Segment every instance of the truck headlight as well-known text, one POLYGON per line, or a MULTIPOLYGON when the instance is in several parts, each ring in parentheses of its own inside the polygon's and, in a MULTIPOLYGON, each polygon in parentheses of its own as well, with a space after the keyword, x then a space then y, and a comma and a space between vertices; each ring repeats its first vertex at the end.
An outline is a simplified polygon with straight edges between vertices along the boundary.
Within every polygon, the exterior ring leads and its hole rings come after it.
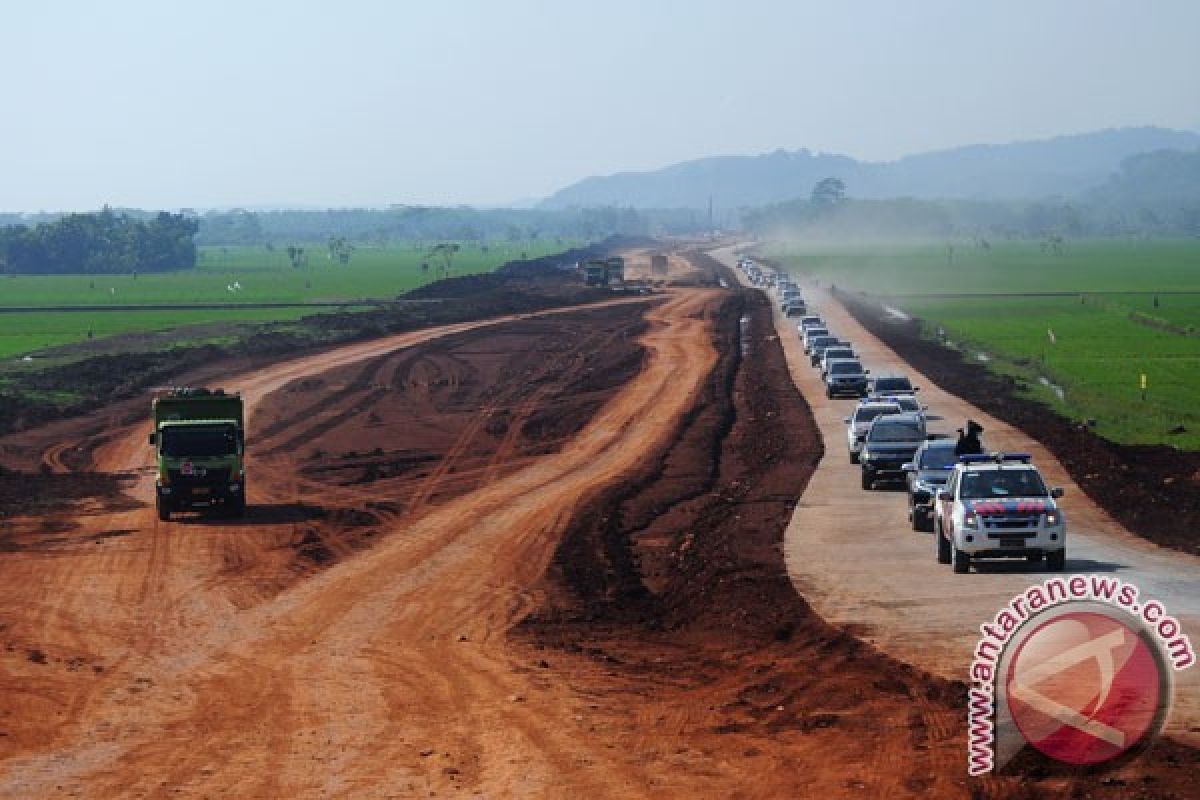
POLYGON ((974 529, 979 527, 979 519, 977 514, 972 511, 968 511, 964 514, 963 523, 963 528, 970 528, 974 529))
POLYGON ((1059 513, 1055 511, 1050 511, 1045 514, 1045 524, 1048 526, 1056 526, 1061 523, 1062 519, 1059 513))

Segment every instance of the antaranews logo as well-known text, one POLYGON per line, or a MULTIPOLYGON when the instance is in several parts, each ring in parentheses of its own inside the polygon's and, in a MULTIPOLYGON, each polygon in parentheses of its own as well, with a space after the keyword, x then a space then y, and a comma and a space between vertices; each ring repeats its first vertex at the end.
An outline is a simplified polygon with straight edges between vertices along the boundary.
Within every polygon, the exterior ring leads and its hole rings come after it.
POLYGON ((976 776, 1002 768, 1027 744, 1054 760, 1073 765, 1098 765, 1140 748, 1161 731, 1170 703, 1174 672, 1192 667, 1197 657, 1179 622, 1157 600, 1143 600, 1137 587, 1112 576, 1078 575, 1067 578, 1054 578, 1026 589, 980 628, 982 636, 973 654, 968 710, 968 773, 976 776))

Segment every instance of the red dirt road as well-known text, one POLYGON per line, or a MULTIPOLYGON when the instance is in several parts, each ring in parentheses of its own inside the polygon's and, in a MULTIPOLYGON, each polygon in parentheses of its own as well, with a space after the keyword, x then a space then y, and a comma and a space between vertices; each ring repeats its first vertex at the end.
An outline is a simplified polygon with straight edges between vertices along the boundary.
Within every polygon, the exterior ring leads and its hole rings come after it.
MULTIPOLYGON (((22 610, 5 632, 14 642, 39 643, 6 662, 8 732, 0 795, 32 797, 58 790, 85 797, 182 793, 255 797, 399 794, 466 783, 488 794, 594 793, 602 786, 639 784, 618 753, 605 757, 577 735, 579 698, 514 668, 503 646, 505 629, 529 606, 528 588, 542 572, 575 503, 625 471, 673 427, 715 359, 703 315, 713 293, 687 292, 649 313, 646 367, 560 451, 413 520, 371 549, 262 603, 239 579, 254 551, 252 527, 224 527, 214 536, 177 524, 157 525, 148 509, 86 521, 89 527, 131 531, 88 552, 6 559, 0 608, 22 610), (602 757, 603 767, 580 771, 602 757)), ((409 334, 279 366, 236 381, 252 405, 294 379, 471 326, 454 326, 449 330, 409 334)), ((115 440, 96 455, 102 469, 137 467, 148 457, 141 428, 115 440)))

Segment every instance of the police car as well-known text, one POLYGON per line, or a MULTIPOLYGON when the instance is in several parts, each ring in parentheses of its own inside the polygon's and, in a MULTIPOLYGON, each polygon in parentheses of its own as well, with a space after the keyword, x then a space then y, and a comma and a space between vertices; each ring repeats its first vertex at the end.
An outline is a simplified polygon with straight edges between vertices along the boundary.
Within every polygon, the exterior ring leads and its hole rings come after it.
POLYGON ((966 573, 974 560, 981 558, 1023 558, 1032 564, 1044 560, 1051 571, 1061 571, 1065 568, 1066 536, 1065 516, 1055 501, 1064 495, 1061 488, 1048 489, 1030 455, 1021 453, 997 453, 989 455, 962 455, 952 469, 944 487, 938 492, 934 512, 935 538, 938 563, 951 564, 955 573, 966 573))

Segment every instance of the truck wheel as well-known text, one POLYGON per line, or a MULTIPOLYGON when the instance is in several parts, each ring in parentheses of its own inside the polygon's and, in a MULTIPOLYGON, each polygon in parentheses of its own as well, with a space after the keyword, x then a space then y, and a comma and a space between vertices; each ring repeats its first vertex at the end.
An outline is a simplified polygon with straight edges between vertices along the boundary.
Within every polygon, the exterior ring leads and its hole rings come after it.
POLYGON ((159 521, 170 521, 171 517, 171 513, 170 508, 166 505, 161 497, 156 497, 156 508, 159 521))
POLYGON ((849 460, 851 464, 859 464, 859 454, 853 451, 849 451, 849 460))
POLYGON ((826 392, 827 398, 833 399, 833 392, 829 389, 827 387, 826 392))
POLYGON ((942 532, 940 526, 935 524, 935 529, 934 534, 936 541, 936 546, 937 562, 940 564, 951 564, 951 545, 942 532))
POLYGON ((241 518, 245 516, 246 510, 246 505, 244 496, 235 499, 231 499, 227 505, 227 512, 230 517, 241 518))
POLYGON ((872 490, 874 486, 874 481, 867 470, 863 470, 861 478, 861 488, 865 490, 872 490))
POLYGON ((951 563, 953 572, 957 574, 964 574, 969 571, 971 559, 969 555, 956 547, 952 547, 951 563))
POLYGON ((1065 549, 1060 550, 1047 553, 1046 558, 1048 570, 1058 572, 1065 571, 1065 549))
POLYGON ((909 511, 909 516, 911 523, 911 527, 913 531, 922 531, 924 526, 922 520, 923 514, 910 506, 909 511))

